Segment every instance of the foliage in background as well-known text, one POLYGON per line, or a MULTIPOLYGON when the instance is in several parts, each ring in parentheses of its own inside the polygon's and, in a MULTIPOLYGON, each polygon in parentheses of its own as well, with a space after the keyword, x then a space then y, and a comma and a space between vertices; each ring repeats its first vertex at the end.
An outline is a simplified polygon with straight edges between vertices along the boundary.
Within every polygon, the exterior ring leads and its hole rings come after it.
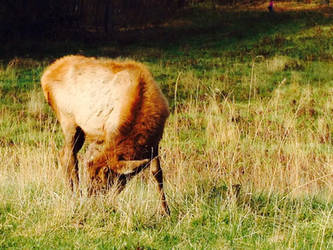
POLYGON ((143 1, 137 0, 93 0, 56 0, 16 0, 12 1, 4 1, 0 6, 0 32, 3 40, 7 38, 14 39, 53 38, 55 34, 60 34, 64 32, 68 34, 72 32, 79 33, 97 32, 102 31, 106 33, 112 33, 113 29, 126 28, 133 28, 155 23, 159 23, 163 21, 172 14, 175 10, 184 6, 185 2, 180 0, 147 0, 143 1))

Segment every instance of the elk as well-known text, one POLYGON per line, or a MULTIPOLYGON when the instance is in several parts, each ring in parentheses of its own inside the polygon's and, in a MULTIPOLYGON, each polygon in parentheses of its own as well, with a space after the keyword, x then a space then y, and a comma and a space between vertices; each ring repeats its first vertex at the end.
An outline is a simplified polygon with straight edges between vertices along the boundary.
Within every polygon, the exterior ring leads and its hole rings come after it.
POLYGON ((41 84, 45 98, 55 113, 64 134, 64 146, 60 153, 60 162, 64 169, 67 181, 72 190, 78 190, 79 185, 78 162, 77 154, 82 147, 85 141, 90 142, 89 150, 98 144, 102 144, 102 148, 87 164, 89 180, 88 194, 90 195, 107 190, 117 182, 118 193, 124 188, 128 180, 144 169, 149 166, 156 181, 164 213, 170 213, 165 196, 163 186, 163 176, 158 151, 166 120, 169 115, 168 103, 149 71, 144 65, 134 61, 124 60, 98 59, 71 55, 59 59, 46 68, 41 78, 41 84))

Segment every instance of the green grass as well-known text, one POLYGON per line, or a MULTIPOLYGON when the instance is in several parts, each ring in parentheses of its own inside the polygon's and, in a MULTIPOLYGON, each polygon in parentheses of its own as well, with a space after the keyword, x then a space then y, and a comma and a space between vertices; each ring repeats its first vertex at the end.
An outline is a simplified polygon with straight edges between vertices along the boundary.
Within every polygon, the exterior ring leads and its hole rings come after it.
MULTIPOLYGON (((0 66, 0 248, 29 249, 73 248, 92 249, 254 249, 333 249, 333 243, 333 117, 333 10, 304 4, 298 10, 296 3, 278 3, 279 11, 273 16, 268 14, 263 6, 248 9, 204 6, 188 8, 164 25, 149 31, 118 34, 118 41, 74 42, 43 42, 43 47, 36 41, 23 42, 15 49, 8 43, 1 48, 3 57, 0 66), (171 218, 159 216, 159 203, 157 191, 148 171, 134 178, 119 196, 107 195, 93 198, 73 196, 64 186, 62 170, 58 163, 57 154, 63 143, 62 135, 53 113, 44 101, 39 81, 43 69, 54 59, 64 55, 78 53, 91 56, 116 57, 130 57, 147 64, 169 101, 172 110, 161 145, 161 152, 167 198, 171 209, 171 218), (241 184, 240 194, 236 196, 231 187, 236 184, 241 184)), ((82 187, 86 187, 84 166, 80 171, 82 187)))

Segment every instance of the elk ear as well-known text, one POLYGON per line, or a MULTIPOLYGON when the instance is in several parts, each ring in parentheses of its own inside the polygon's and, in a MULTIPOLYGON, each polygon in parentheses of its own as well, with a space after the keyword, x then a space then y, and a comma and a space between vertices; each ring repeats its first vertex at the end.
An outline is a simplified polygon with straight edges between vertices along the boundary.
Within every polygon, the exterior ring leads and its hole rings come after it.
POLYGON ((151 159, 145 159, 143 160, 122 161, 119 161, 116 169, 114 169, 115 172, 119 174, 123 174, 126 175, 135 173, 135 172, 140 170, 140 168, 144 168, 147 165, 150 160, 151 159))

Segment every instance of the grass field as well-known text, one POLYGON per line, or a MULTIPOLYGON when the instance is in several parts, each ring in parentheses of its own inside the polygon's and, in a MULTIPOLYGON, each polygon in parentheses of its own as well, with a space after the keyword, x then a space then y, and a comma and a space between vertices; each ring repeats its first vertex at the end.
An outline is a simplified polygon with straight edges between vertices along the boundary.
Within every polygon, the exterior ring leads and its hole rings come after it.
MULTIPOLYGON (((74 249, 241 249, 245 248, 274 249, 333 249, 333 9, 309 5, 300 6, 295 3, 277 3, 278 12, 271 16, 266 11, 266 6, 230 8, 207 6, 188 8, 164 25, 150 32, 121 35, 118 42, 75 43, 71 41, 50 42, 42 46, 35 42, 28 41, 15 48, 8 44, 2 47, 4 57, 0 65, 0 248, 74 249), (161 146, 162 165, 165 175, 166 194, 171 210, 171 218, 160 217, 158 194, 153 181, 147 171, 134 178, 119 196, 108 195, 88 198, 84 191, 82 197, 74 196, 65 188, 63 175, 57 159, 57 152, 63 143, 62 133, 51 110, 44 101, 39 82, 42 71, 52 60, 63 55, 77 53, 92 56, 133 58, 147 64, 169 101, 172 112, 167 124, 161 146), (232 187, 238 184, 241 188, 238 196, 232 187)), ((82 188, 86 187, 85 172, 81 169, 82 188)))

